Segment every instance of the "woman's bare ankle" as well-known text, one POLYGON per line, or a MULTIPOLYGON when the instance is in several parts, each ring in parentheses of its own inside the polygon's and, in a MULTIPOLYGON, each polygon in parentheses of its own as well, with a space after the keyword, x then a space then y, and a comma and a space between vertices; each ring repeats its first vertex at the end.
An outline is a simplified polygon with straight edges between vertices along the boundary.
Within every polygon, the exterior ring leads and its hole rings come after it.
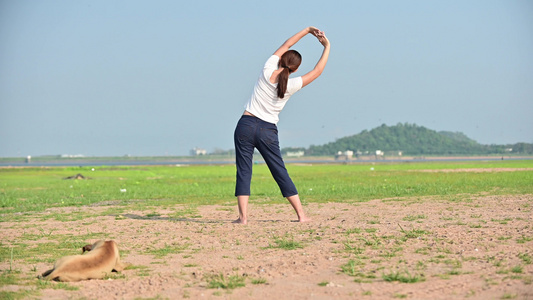
POLYGON ((237 224, 241 224, 245 225, 247 224, 247 220, 245 219, 238 218, 238 219, 232 222, 232 223, 237 224))
POLYGON ((298 222, 303 223, 311 222, 311 219, 305 216, 301 217, 300 217, 298 222))

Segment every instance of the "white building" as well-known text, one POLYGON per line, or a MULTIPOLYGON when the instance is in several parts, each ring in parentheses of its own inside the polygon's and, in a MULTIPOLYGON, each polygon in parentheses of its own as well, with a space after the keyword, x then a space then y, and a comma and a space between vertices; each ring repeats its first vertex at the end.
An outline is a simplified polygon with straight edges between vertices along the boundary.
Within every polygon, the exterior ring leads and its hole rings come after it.
POLYGON ((354 152, 350 150, 347 150, 343 152, 342 151, 338 151, 337 155, 335 157, 336 160, 351 160, 353 156, 354 152))
POLYGON ((294 151, 290 152, 287 152, 287 156, 290 157, 300 157, 304 156, 305 152, 303 151, 294 151))
POLYGON ((193 148, 190 152, 191 157, 192 156, 196 156, 207 155, 207 151, 204 149, 203 149, 196 147, 197 148, 193 148))

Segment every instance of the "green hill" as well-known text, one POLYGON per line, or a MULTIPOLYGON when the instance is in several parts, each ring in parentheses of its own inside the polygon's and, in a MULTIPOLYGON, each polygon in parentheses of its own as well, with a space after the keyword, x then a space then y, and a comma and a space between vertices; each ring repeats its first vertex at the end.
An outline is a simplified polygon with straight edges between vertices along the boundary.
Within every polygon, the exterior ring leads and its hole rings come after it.
POLYGON ((406 123, 404 124, 400 123, 394 126, 388 126, 384 124, 369 131, 365 130, 358 134, 338 139, 334 142, 319 146, 312 145, 306 151, 306 155, 334 155, 340 151, 352 150, 355 153, 375 153, 376 150, 380 150, 386 153, 397 153, 401 151, 403 155, 469 155, 492 154, 503 154, 513 145, 482 145, 464 135, 463 133, 442 131, 438 132, 424 127, 406 123))

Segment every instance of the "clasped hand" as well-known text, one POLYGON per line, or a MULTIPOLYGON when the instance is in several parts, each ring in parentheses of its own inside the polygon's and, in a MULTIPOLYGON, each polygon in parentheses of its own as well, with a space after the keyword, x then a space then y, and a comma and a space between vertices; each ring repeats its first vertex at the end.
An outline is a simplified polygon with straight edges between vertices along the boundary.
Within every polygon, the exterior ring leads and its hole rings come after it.
POLYGON ((316 37, 321 44, 325 47, 329 45, 329 41, 326 36, 324 32, 315 27, 310 27, 310 33, 316 37))

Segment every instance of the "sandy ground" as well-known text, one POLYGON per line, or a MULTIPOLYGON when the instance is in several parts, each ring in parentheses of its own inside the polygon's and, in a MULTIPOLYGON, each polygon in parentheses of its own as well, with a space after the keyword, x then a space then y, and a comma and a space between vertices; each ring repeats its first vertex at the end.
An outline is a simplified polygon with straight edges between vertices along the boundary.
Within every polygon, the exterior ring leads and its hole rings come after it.
MULTIPOLYGON (((141 211, 128 211, 106 214, 116 207, 111 203, 92 207, 51 209, 31 217, 30 222, 0 222, 4 245, 17 244, 27 234, 51 233, 29 247, 39 247, 39 243, 54 241, 54 235, 82 236, 89 233, 118 241, 122 254, 122 260, 136 266, 106 280, 93 280, 67 284, 78 289, 40 289, 38 299, 131 299, 138 298, 179 299, 371 299, 533 299, 533 195, 514 196, 465 196, 455 201, 426 198, 400 199, 384 199, 353 204, 331 203, 306 205, 305 209, 314 221, 303 224, 295 222, 295 215, 290 205, 266 205, 251 201, 248 225, 231 224, 237 215, 236 206, 201 206, 179 220, 175 212, 185 212, 191 208, 178 205, 164 210, 151 208, 141 211), (209 288, 209 283, 221 274, 226 279, 234 276, 243 280, 245 286, 232 289, 209 288), (47 215, 76 213, 82 211, 94 214, 82 220, 62 221, 42 217, 47 215), (392 274, 407 274, 420 280, 416 283, 388 282, 383 277, 392 274), (296 242, 302 247, 293 250, 278 248, 276 241, 296 242)), ((50 262, 28 265, 15 259, 12 267, 33 278, 51 267, 50 262)), ((36 288, 22 285, 4 285, 0 290, 9 291, 36 288)), ((10 262, 2 261, 0 270, 10 269, 10 262)), ((72 254, 79 254, 80 249, 72 249, 72 254)))

